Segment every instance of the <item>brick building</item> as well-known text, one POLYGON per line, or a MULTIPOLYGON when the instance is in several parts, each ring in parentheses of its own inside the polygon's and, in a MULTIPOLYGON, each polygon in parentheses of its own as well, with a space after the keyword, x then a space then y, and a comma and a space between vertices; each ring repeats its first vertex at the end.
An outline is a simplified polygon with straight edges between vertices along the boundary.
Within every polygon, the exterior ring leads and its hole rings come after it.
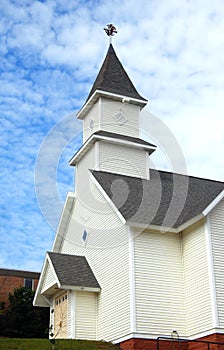
POLYGON ((17 270, 8 269, 0 268, 0 304, 4 303, 3 306, 3 310, 6 310, 9 305, 8 299, 9 293, 13 293, 15 288, 21 287, 25 287, 29 288, 33 290, 37 290, 36 289, 40 275, 40 273, 36 272, 17 270))

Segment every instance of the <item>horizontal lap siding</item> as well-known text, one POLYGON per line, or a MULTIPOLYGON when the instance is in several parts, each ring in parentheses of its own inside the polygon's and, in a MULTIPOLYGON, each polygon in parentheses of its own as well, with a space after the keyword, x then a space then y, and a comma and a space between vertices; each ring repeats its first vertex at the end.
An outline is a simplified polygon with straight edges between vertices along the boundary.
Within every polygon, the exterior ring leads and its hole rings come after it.
POLYGON ((41 291, 42 292, 55 283, 56 283, 55 275, 54 274, 51 267, 50 266, 48 262, 47 265, 47 266, 45 275, 41 291))
POLYGON ((128 263, 129 256, 128 241, 128 227, 123 225, 117 215, 116 215, 95 186, 91 185, 92 195, 87 198, 85 204, 77 199, 75 206, 63 244, 61 252, 70 254, 85 255, 102 289, 98 297, 98 306, 97 339, 103 339, 109 341, 127 334, 130 330, 129 276, 128 263), (87 242, 83 242, 82 235, 85 228, 88 234, 87 242))
POLYGON ((79 255, 85 255, 101 287, 101 291, 98 295, 98 311, 97 338, 98 340, 102 339, 108 341, 118 338, 127 334, 130 330, 130 315, 129 292, 128 286, 129 286, 128 266, 127 262, 128 256, 128 247, 126 246, 106 249, 106 248, 93 249, 89 248, 83 248, 77 245, 68 245, 65 240, 62 252, 65 253, 71 253, 79 255))
POLYGON ((100 142, 100 170, 105 171, 113 172, 121 174, 139 177, 147 178, 146 169, 146 153, 144 150, 127 147, 123 145, 117 145, 104 142, 100 142))
POLYGON ((208 266, 207 246, 205 229, 203 220, 200 223, 189 229, 183 232, 183 251, 184 273, 185 277, 186 317, 187 336, 191 336, 198 333, 206 331, 212 327, 212 316, 211 303, 210 288, 208 266))
POLYGON ((216 295, 218 315, 219 326, 224 328, 224 201, 221 201, 219 205, 216 206, 209 216, 210 220, 212 242, 213 262, 215 278, 216 295))
POLYGON ((101 108, 102 116, 102 120, 101 129, 105 131, 121 134, 134 137, 139 137, 139 106, 128 103, 124 103, 104 98, 102 98, 102 110, 101 108), (116 113, 122 113, 127 120, 124 124, 120 125, 118 121, 116 121, 116 113))
POLYGON ((75 325, 75 330, 76 338, 79 339, 84 339, 95 340, 96 338, 96 333, 97 311, 97 297, 96 293, 86 292, 76 292, 75 301, 76 299, 75 306, 76 304, 75 313, 76 320, 75 325))
POLYGON ((170 335, 173 329, 177 330, 181 337, 185 335, 183 275, 182 270, 181 245, 179 234, 162 234, 150 232, 144 232, 135 238, 135 266, 136 310, 137 332, 144 332, 157 335, 170 335))
POLYGON ((83 134, 83 142, 85 142, 94 132, 98 131, 100 127, 99 122, 99 100, 91 109, 85 117, 84 119, 83 134), (92 125, 92 130, 90 127, 90 122, 92 125))

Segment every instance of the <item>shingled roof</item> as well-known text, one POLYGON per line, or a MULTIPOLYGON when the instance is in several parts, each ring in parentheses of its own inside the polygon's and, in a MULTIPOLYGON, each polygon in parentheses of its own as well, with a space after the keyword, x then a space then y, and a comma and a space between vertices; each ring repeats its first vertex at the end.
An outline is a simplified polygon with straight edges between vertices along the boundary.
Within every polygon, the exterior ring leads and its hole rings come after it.
POLYGON ((107 195, 112 201, 127 222, 145 225, 153 225, 167 227, 176 229, 190 220, 202 213, 208 206, 224 189, 224 183, 216 181, 172 173, 164 171, 150 170, 150 180, 116 174, 107 172, 97 171, 92 171, 93 175, 107 195))
POLYGON ((146 101, 137 91, 126 72, 123 67, 116 54, 112 44, 110 44, 109 48, 104 61, 86 101, 87 102, 97 89, 98 90, 116 94, 136 99, 146 101))
POLYGON ((101 136, 111 138, 118 139, 134 143, 144 146, 151 146, 156 148, 156 146, 155 145, 148 142, 142 139, 134 137, 121 134, 114 133, 105 131, 103 130, 102 130, 95 132, 94 135, 99 136, 101 136))
POLYGON ((99 284, 85 257, 84 256, 80 256, 65 254, 58 253, 48 252, 48 255, 53 265, 56 274, 61 285, 64 286, 85 287, 88 288, 100 288, 99 284))
POLYGON ((106 139, 109 141, 110 139, 124 141, 131 143, 132 143, 133 146, 137 146, 147 150, 149 155, 155 151, 156 147, 156 146, 142 139, 125 135, 100 130, 91 135, 82 146, 75 154, 68 163, 72 166, 76 165, 76 159, 77 155, 80 155, 84 152, 82 151, 88 146, 86 145, 91 146, 95 141, 99 140, 106 139))

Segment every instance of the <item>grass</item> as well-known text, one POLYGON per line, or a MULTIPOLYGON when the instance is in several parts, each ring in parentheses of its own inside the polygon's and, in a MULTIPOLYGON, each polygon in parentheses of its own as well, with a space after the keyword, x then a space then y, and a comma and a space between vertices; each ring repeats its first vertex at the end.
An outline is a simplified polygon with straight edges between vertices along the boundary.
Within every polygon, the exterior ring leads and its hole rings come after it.
POLYGON ((106 342, 87 341, 83 340, 72 340, 68 339, 64 340, 60 339, 56 340, 53 349, 52 345, 48 339, 30 339, 8 338, 0 338, 0 350, 58 350, 118 350, 119 347, 110 343, 106 342))

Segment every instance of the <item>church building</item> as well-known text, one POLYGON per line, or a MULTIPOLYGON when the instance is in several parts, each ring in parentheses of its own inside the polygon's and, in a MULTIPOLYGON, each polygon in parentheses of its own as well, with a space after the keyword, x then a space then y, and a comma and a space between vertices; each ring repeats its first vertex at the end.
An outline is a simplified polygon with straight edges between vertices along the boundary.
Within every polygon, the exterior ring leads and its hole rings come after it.
POLYGON ((122 350, 156 349, 155 341, 159 337, 169 337, 174 330, 183 339, 204 339, 224 341, 224 183, 216 181, 164 171, 149 169, 149 158, 156 150, 156 146, 140 137, 139 123, 141 111, 146 105, 148 101, 139 94, 119 60, 111 43, 110 44, 105 59, 85 103, 76 116, 83 121, 83 145, 71 159, 70 164, 76 172, 74 192, 68 192, 51 253, 47 251, 33 305, 50 308, 50 323, 53 337, 60 338, 102 340, 119 344, 122 350))

